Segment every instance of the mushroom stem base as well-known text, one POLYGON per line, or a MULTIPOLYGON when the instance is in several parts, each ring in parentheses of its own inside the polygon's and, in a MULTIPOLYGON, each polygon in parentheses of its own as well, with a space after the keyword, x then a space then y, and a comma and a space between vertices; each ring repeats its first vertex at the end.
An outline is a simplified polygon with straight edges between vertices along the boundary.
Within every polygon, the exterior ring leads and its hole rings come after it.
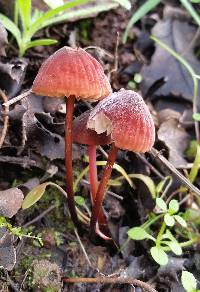
MULTIPOLYGON (((99 183, 98 182, 97 170, 96 159, 96 146, 94 145, 90 145, 88 146, 89 162, 89 177, 90 181, 91 197, 92 205, 94 205, 94 204, 99 183)), ((96 233, 101 237, 106 240, 110 240, 110 233, 106 217, 104 213, 103 207, 101 207, 99 213, 98 219, 98 223, 96 226, 96 233), (100 230, 101 228, 102 232, 100 230)))
POLYGON ((112 170, 113 166, 117 156, 118 149, 113 143, 109 154, 107 163, 104 170, 103 176, 99 184, 95 199, 92 213, 90 227, 90 232, 91 236, 95 233, 97 221, 99 216, 106 189, 112 170))

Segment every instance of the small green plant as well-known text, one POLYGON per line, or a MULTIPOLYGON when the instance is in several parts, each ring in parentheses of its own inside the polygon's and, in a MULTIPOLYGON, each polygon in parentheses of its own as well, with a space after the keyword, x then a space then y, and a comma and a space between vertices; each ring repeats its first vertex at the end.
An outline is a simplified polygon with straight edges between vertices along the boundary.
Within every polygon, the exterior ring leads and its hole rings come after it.
POLYGON ((171 200, 167 206, 166 202, 161 198, 156 198, 156 207, 159 211, 160 214, 153 214, 153 217, 146 221, 142 226, 136 227, 131 228, 128 232, 128 238, 135 240, 141 240, 148 239, 152 241, 153 245, 150 250, 151 255, 154 260, 160 265, 166 265, 168 262, 168 257, 167 252, 170 251, 179 256, 182 254, 182 247, 188 246, 193 244, 197 240, 194 236, 187 241, 179 243, 169 228, 175 227, 177 223, 182 229, 186 229, 187 224, 183 217, 179 211, 179 204, 177 200, 171 200), (162 219, 159 232, 155 237, 154 234, 150 228, 151 225, 156 222, 161 219, 162 219))
MULTIPOLYGON (((123 36, 123 43, 126 43, 128 36, 129 32, 133 25, 149 12, 162 2, 161 0, 147 0, 144 4, 140 6, 136 12, 134 12, 133 16, 132 16, 127 25, 125 32, 123 36)), ((187 0, 180 0, 181 3, 185 8, 198 25, 199 27, 200 25, 200 17, 198 13, 194 8, 191 3, 191 2, 195 3, 199 3, 200 1, 200 0, 195 0, 191 1, 187 0)))
POLYGON ((24 230, 20 227, 13 227, 6 219, 6 218, 1 216, 0 219, 0 228, 4 227, 12 234, 20 239, 22 239, 24 237, 29 238, 35 240, 37 240, 39 243, 41 247, 43 244, 42 240, 40 236, 33 236, 31 232, 26 232, 28 231, 24 230))
POLYGON ((199 288, 197 291, 197 281, 192 273, 191 273, 187 271, 183 271, 181 277, 181 282, 186 292, 200 292, 199 288))
POLYGON ((37 38, 33 40, 34 35, 40 30, 48 26, 64 21, 68 20, 74 17, 86 17, 93 13, 98 13, 110 9, 115 8, 120 5, 127 9, 130 9, 130 2, 127 0, 120 1, 116 0, 110 1, 113 3, 101 4, 97 4, 88 8, 81 8, 77 10, 67 12, 65 11, 78 6, 89 2, 92 0, 72 0, 62 5, 57 7, 57 4, 63 3, 63 1, 58 2, 49 0, 45 2, 49 5, 50 9, 46 12, 40 11, 36 9, 32 11, 32 0, 16 0, 15 3, 14 21, 5 16, 4 14, 0 13, 0 21, 11 34, 12 34, 16 41, 19 49, 19 56, 23 56, 27 49, 38 46, 43 46, 55 44, 58 42, 53 39, 41 39, 37 38))
POLYGON ((10 20, 9 18, 2 14, 0 14, 0 21, 5 27, 14 37, 16 41, 19 48, 19 56, 23 56, 27 49, 37 46, 44 45, 49 45, 57 43, 57 41, 52 39, 39 39, 31 40, 36 33, 39 30, 50 25, 57 23, 57 17, 61 13, 66 10, 74 7, 81 4, 88 2, 88 0, 74 0, 64 4, 64 5, 57 7, 53 9, 49 9, 46 13, 38 10, 32 11, 32 0, 15 0, 15 13, 14 21, 10 20))

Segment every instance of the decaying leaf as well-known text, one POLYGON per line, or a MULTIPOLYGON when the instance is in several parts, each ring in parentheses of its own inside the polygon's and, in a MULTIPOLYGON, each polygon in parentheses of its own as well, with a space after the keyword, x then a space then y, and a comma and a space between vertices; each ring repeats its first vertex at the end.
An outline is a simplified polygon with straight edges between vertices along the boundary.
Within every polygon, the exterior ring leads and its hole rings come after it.
POLYGON ((1 229, 0 227, 0 268, 7 269, 5 270, 11 271, 13 268, 16 262, 16 253, 15 249, 13 245, 14 236, 10 234, 10 233, 6 228, 2 227, 1 229))
POLYGON ((8 96, 9 97, 13 97, 19 90, 24 79, 26 70, 28 64, 27 60, 23 59, 16 58, 6 63, 0 62, 0 88, 5 91, 8 96))
POLYGON ((2 191, 0 191, 0 216, 2 216, 10 218, 14 216, 21 207, 24 196, 21 190, 17 188, 12 188, 2 191))
POLYGON ((44 97, 40 96, 31 95, 21 101, 21 105, 16 105, 14 109, 9 113, 10 120, 13 122, 18 121, 18 123, 21 123, 21 136, 17 139, 21 139, 21 146, 19 149, 19 154, 24 150, 25 146, 28 147, 51 160, 60 158, 64 158, 64 138, 57 133, 64 133, 64 123, 56 123, 53 117, 48 113, 44 111, 44 103, 43 105, 44 97))
POLYGON ((172 110, 167 109, 162 111, 161 111, 157 114, 162 117, 162 122, 157 133, 158 137, 159 140, 165 143, 169 150, 169 160, 176 168, 182 167, 187 164, 187 162, 184 158, 184 152, 188 146, 190 140, 190 136, 189 135, 186 131, 180 124, 179 119, 177 119, 180 115, 180 114, 172 110), (167 111, 167 115, 164 114, 165 111, 167 111))
POLYGON ((0 56, 6 56, 6 54, 5 49, 8 43, 7 36, 7 32, 3 25, 0 22, 0 56))
MULTIPOLYGON (((150 65, 144 65, 142 70, 143 80, 142 86, 143 94, 146 94, 150 88, 159 80, 163 79, 164 81, 163 85, 158 89, 157 89, 155 93, 157 96, 162 95, 167 96, 171 94, 178 96, 181 96, 187 100, 192 101, 193 91, 193 83, 192 79, 190 75, 183 65, 172 56, 166 51, 158 45, 156 43, 156 49, 154 54, 152 57, 150 65)), ((195 27, 190 25, 186 22, 171 18, 160 21, 153 27, 152 34, 156 36, 159 40, 163 42, 183 57, 193 68, 197 75, 200 73, 200 63, 195 56, 193 52, 193 47, 189 46, 194 38, 196 30, 195 27)), ((198 101, 199 106, 200 105, 200 101, 198 101)))

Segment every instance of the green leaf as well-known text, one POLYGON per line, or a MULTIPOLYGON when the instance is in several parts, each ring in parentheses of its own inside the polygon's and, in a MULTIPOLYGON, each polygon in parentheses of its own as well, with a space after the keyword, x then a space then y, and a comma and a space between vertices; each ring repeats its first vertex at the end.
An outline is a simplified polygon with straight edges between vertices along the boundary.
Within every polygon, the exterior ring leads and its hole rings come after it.
MULTIPOLYGON (((133 187, 133 183, 129 176, 123 167, 122 167, 116 163, 114 163, 113 168, 114 169, 118 171, 118 172, 123 176, 117 179, 118 180, 119 180, 123 178, 126 179, 126 180, 129 184, 132 188, 133 187)), ((107 163, 107 161, 97 161, 96 164, 98 166, 105 166, 107 163)))
POLYGON ((31 14, 31 0, 17 0, 18 2, 18 9, 21 19, 24 32, 25 30, 26 32, 29 27, 31 14))
POLYGON ((77 205, 82 206, 86 205, 85 204, 85 199, 81 196, 74 196, 74 199, 77 205))
POLYGON ((200 145, 197 145, 197 147, 195 159, 193 165, 189 174, 189 177, 188 177, 191 183, 193 183, 195 180, 197 176, 199 170, 200 158, 200 145))
POLYGON ((27 195, 24 200, 22 204, 22 209, 26 209, 30 207, 36 203, 43 195, 46 189, 46 187, 50 184, 48 183, 44 183, 42 184, 41 184, 32 189, 27 195))
POLYGON ((200 113, 194 113, 193 116, 192 116, 194 120, 199 121, 200 121, 200 113))
POLYGON ((49 7, 53 9, 59 7, 59 6, 64 5, 64 0, 43 0, 49 7))
POLYGON ((32 24, 29 30, 29 35, 34 35, 34 33, 38 30, 43 28, 49 25, 49 23, 45 21, 52 19, 55 15, 56 15, 66 10, 88 2, 92 0, 73 0, 63 5, 53 9, 49 10, 46 12, 32 24))
POLYGON ((180 0, 180 1, 185 8, 189 13, 194 20, 195 20, 198 25, 199 27, 200 25, 200 17, 197 11, 197 10, 194 9, 194 8, 188 0, 180 0))
POLYGON ((173 242, 169 242, 168 245, 174 254, 178 256, 182 255, 182 249, 179 243, 174 241, 173 242))
POLYGON ((189 146, 186 151, 186 155, 190 158, 194 158, 196 156, 198 143, 196 140, 191 140, 189 144, 189 146))
POLYGON ((156 191, 157 195, 162 191, 167 181, 168 180, 169 180, 169 184, 171 184, 172 180, 172 177, 170 176, 166 176, 163 180, 158 183, 156 187, 156 191))
POLYGON ((157 198, 156 200, 156 204, 161 210, 166 212, 167 210, 167 205, 163 199, 161 198, 157 198))
POLYGON ((98 14, 102 12, 110 10, 118 7, 118 4, 116 3, 106 3, 104 4, 97 4, 97 5, 85 8, 84 6, 82 9, 82 7, 77 10, 72 11, 59 15, 47 20, 41 24, 43 28, 47 26, 62 22, 66 21, 70 21, 74 19, 85 18, 89 17, 92 14, 98 14))
POLYGON ((147 0, 144 4, 139 7, 138 9, 133 15, 129 21, 124 34, 123 37, 123 43, 126 43, 128 35, 129 32, 133 25, 145 15, 155 7, 162 1, 160 0, 147 0))
POLYGON ((142 228, 140 227, 134 227, 128 230, 128 235, 131 239, 136 240, 152 239, 154 241, 156 240, 150 235, 142 228))
POLYGON ((169 212, 173 214, 177 213, 179 210, 179 204, 177 200, 174 199, 170 201, 169 204, 169 212))
POLYGON ((116 2, 123 7, 128 10, 132 9, 131 8, 131 2, 127 0, 114 0, 114 2, 116 2))
POLYGON ((129 174, 129 176, 128 174, 129 178, 138 179, 140 180, 146 185, 152 196, 154 199, 156 196, 156 188, 154 183, 152 179, 148 176, 141 174, 129 174))
POLYGON ((175 222, 174 218, 169 214, 167 214, 169 213, 165 214, 164 218, 165 224, 166 222, 166 225, 171 227, 174 226, 175 222))
POLYGON ((4 26, 15 38, 17 42, 18 46, 20 46, 21 42, 21 33, 20 31, 13 21, 12 21, 7 17, 0 13, 0 21, 4 26))
POLYGON ((183 227, 186 228, 187 227, 187 223, 186 222, 182 217, 178 215, 174 215, 175 220, 183 227))
POLYGON ((40 46, 44 46, 56 44, 57 42, 57 40, 51 39, 40 39, 32 41, 27 44, 26 49, 28 49, 32 47, 40 46))
POLYGON ((160 265, 162 266, 167 265, 168 261, 168 256, 164 250, 160 247, 157 247, 155 246, 151 248, 150 251, 151 255, 156 262, 160 265))
POLYGON ((187 292, 192 292, 196 291, 197 286, 197 282, 193 274, 187 271, 183 271, 181 277, 181 282, 184 288, 187 292))

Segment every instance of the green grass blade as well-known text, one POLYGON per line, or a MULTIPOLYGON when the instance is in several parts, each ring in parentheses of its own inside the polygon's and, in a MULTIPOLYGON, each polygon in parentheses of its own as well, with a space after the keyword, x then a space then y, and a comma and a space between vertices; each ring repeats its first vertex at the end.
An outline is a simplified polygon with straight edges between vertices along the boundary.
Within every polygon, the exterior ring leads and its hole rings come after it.
POLYGON ((53 39, 40 39, 32 41, 27 44, 26 49, 27 49, 38 46, 44 46, 56 44, 58 41, 53 39))
MULTIPOLYGON (((132 188, 133 187, 133 183, 126 171, 125 171, 123 167, 122 167, 116 163, 114 163, 113 168, 114 169, 120 173, 123 177, 129 184, 132 188)), ((98 166, 105 166, 107 163, 107 161, 97 161, 96 164, 98 166)))
POLYGON ((20 31, 13 21, 12 21, 7 17, 4 15, 0 13, 0 21, 4 26, 15 38, 17 42, 18 46, 20 46, 21 40, 21 33, 20 31))
POLYGON ((49 19, 43 23, 41 28, 43 28, 47 26, 55 24, 60 22, 73 20, 75 18, 77 19, 82 18, 86 18, 91 15, 94 14, 98 14, 102 12, 110 10, 115 8, 119 6, 118 5, 117 3, 109 3, 107 4, 98 4, 94 6, 87 8, 81 8, 75 11, 68 12, 61 15, 56 16, 51 19, 49 19))
POLYGON ((23 29, 25 31, 27 31, 29 27, 31 14, 31 0, 17 0, 18 4, 18 11, 20 15, 22 23, 23 29))
POLYGON ((123 43, 126 43, 128 36, 128 34, 133 25, 145 15, 155 7, 162 1, 160 0, 147 0, 143 5, 139 7, 137 11, 135 12, 131 18, 128 23, 124 34, 122 39, 123 43))
POLYGON ((185 8, 188 12, 198 25, 199 27, 200 25, 200 16, 189 1, 187 0, 180 0, 181 3, 185 8))
POLYGON ((198 144, 197 147, 196 155, 193 165, 189 174, 189 177, 188 177, 191 183, 193 183, 195 180, 197 176, 199 168, 200 162, 200 147, 198 144))
POLYGON ((64 10, 70 9, 81 4, 84 4, 92 0, 74 0, 65 4, 54 9, 50 9, 34 22, 31 26, 28 33, 29 33, 30 37, 31 36, 38 30, 46 26, 48 25, 44 25, 45 22, 61 12, 66 11, 64 10))

